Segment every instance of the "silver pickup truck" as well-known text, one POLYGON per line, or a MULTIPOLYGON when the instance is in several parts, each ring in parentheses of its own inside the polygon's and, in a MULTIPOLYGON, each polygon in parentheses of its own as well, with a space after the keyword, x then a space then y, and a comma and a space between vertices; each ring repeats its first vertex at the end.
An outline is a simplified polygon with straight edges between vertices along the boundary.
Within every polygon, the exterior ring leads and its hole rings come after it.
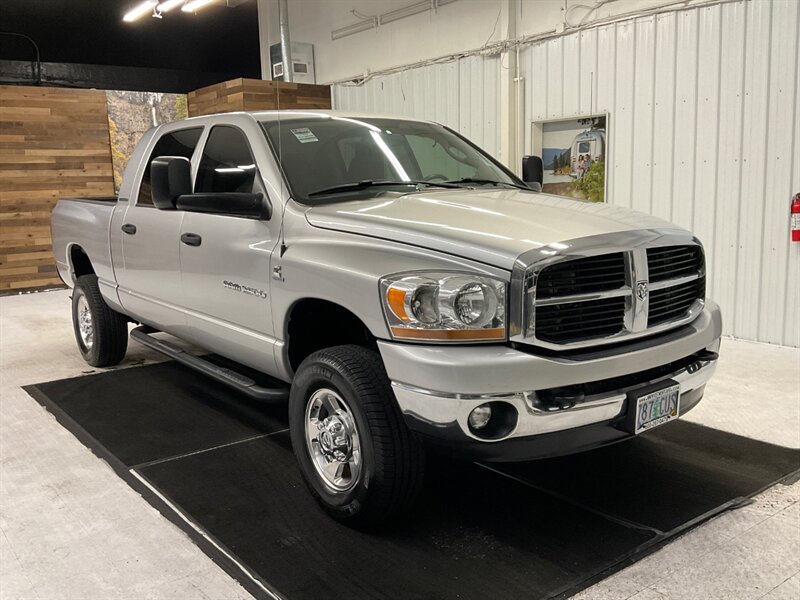
POLYGON ((272 112, 218 114, 159 126, 145 134, 128 163, 118 199, 61 199, 52 216, 53 244, 59 273, 72 292, 72 312, 78 348, 92 366, 119 364, 126 353, 129 321, 138 324, 130 336, 248 395, 267 402, 288 402, 290 434, 298 463, 312 493, 334 517, 352 524, 376 523, 410 506, 421 484, 426 449, 435 448, 457 457, 486 461, 519 461, 585 450, 627 439, 682 416, 699 402, 715 367, 722 329, 719 307, 705 297, 704 248, 692 234, 658 218, 603 204, 576 201, 541 193, 541 160, 526 156, 521 179, 454 131, 432 122, 332 112, 272 112), (181 349, 170 335, 207 351, 200 356, 181 349), (227 359, 224 365, 205 358, 210 353, 227 359))

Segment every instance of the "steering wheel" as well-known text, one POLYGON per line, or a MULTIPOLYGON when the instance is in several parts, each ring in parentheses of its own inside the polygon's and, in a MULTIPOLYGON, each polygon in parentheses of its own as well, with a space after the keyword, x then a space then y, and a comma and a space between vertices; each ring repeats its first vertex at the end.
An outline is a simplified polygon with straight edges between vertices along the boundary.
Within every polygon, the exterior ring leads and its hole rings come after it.
POLYGON ((438 173, 435 173, 423 178, 424 181, 432 181, 435 179, 441 179, 442 181, 446 181, 450 178, 442 174, 438 173))

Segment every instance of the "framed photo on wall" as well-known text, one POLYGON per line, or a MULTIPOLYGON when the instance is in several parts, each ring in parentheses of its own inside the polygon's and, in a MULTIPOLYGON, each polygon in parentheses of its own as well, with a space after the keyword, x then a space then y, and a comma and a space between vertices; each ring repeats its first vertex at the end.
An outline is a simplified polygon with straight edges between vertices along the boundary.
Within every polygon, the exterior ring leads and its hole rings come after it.
POLYGON ((606 195, 606 182, 608 131, 608 114, 597 114, 544 121, 537 121, 532 124, 532 154, 542 156, 544 169, 543 192, 578 199, 604 203, 606 195))

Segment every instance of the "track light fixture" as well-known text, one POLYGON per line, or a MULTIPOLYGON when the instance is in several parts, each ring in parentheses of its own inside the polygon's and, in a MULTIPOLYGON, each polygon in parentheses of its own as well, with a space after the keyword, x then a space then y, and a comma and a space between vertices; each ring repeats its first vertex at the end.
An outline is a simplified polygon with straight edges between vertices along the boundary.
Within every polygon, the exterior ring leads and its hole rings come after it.
POLYGON ((123 21, 128 22, 132 22, 142 17, 148 13, 153 9, 153 14, 156 15, 156 7, 158 4, 158 0, 145 0, 145 1, 137 5, 123 16, 123 21))
POLYGON ((168 12, 180 7, 182 12, 192 13, 219 0, 146 0, 136 5, 123 16, 123 21, 128 22, 133 22, 150 13, 153 18, 162 18, 163 13, 168 12))
POLYGON ((184 12, 193 12, 217 0, 188 0, 181 10, 184 12))
POLYGON ((186 0, 167 0, 160 2, 157 8, 159 12, 163 13, 168 12, 184 4, 186 0))

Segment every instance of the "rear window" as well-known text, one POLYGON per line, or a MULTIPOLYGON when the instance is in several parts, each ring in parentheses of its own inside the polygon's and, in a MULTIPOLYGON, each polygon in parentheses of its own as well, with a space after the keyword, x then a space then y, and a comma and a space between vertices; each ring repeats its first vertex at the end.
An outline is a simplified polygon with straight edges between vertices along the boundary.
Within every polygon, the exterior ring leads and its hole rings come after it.
POLYGON ((152 206, 150 170, 151 161, 160 156, 178 156, 191 159, 202 132, 203 127, 198 127, 165 133, 157 142, 148 158, 140 185, 137 205, 147 205, 152 206))

